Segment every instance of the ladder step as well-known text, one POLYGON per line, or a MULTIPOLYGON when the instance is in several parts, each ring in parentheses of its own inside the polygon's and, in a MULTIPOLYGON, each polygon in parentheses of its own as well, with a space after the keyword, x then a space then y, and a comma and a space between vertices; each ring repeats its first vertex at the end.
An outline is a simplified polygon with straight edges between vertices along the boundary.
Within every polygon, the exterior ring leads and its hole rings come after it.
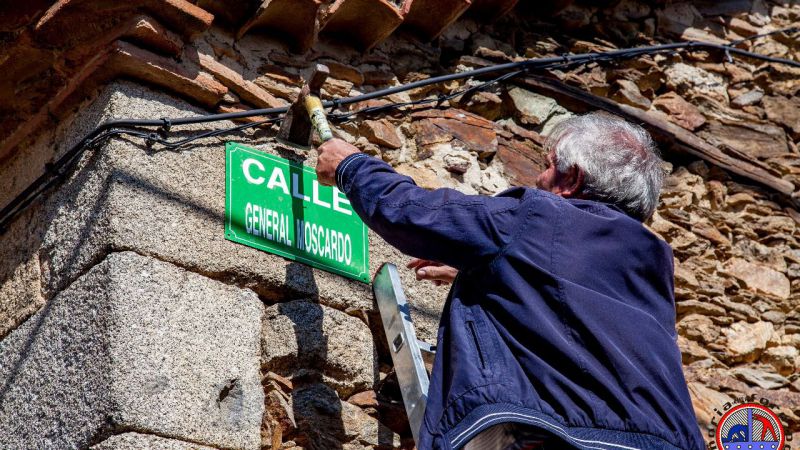
POLYGON ((422 355, 422 357, 426 365, 432 365, 435 356, 436 350, 436 346, 431 344, 424 341, 418 340, 417 343, 422 355))
POLYGON ((418 435, 423 419, 429 385, 429 379, 425 364, 429 359, 432 364, 435 347, 422 341, 418 341, 410 314, 410 309, 401 285, 399 274, 395 265, 387 263, 380 268, 373 281, 373 290, 380 313, 409 422, 415 442, 418 443, 418 435))

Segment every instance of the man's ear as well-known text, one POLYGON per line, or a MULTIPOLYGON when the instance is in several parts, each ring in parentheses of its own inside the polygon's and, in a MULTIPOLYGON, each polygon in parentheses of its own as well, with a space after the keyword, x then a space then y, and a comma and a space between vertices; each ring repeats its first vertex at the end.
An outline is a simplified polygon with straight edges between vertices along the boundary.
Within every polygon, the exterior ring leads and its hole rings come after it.
POLYGON ((561 174, 561 178, 559 181, 557 189, 559 190, 558 194, 565 198, 572 198, 580 196, 583 190, 585 178, 585 172, 576 165, 572 165, 567 173, 561 174))

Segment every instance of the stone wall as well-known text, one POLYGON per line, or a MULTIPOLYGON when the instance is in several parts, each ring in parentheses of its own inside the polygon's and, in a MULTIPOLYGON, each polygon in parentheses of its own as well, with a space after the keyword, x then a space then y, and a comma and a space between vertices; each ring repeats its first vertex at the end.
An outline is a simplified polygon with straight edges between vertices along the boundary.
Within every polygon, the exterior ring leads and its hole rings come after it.
MULTIPOLYGON (((130 138, 115 138, 83 156, 66 181, 37 201, 0 236, 0 441, 19 448, 398 448, 412 445, 369 286, 224 240, 224 142, 232 140, 313 166, 317 155, 276 143, 274 126, 205 139, 173 152, 130 138)), ((439 74, 524 58, 575 53, 679 39, 731 40, 797 23, 800 5, 780 2, 670 3, 619 1, 606 7, 554 4, 547 15, 524 4, 492 26, 462 17, 429 44, 399 32, 377 43, 369 53, 325 35, 300 57, 282 43, 260 33, 237 33, 215 3, 197 2, 221 17, 213 27, 178 36, 156 26, 153 39, 127 39, 151 49, 165 37, 185 47, 172 60, 115 40, 116 75, 88 79, 55 114, 59 125, 38 127, 0 160, 0 203, 4 205, 39 174, 43 164, 62 154, 97 124, 111 118, 161 118, 288 104, 314 62, 328 63, 333 74, 322 90, 325 98, 350 96, 439 74)), ((674 247, 679 344, 701 430, 718 419, 714 408, 749 394, 775 403, 789 434, 800 433, 800 244, 797 239, 800 217, 790 197, 696 156, 671 140, 660 138, 669 173, 658 212, 647 225, 674 247)), ((553 79, 685 130, 738 162, 762 169, 776 179, 797 185, 800 77, 794 69, 749 61, 725 62, 723 55, 696 52, 554 71, 553 79)), ((336 126, 336 133, 371 155, 382 158, 426 188, 452 187, 468 193, 494 194, 510 186, 530 184, 543 165, 542 137, 559 119, 591 109, 586 103, 547 92, 529 78, 430 108, 358 118, 336 126)), ((400 270, 420 337, 432 342, 447 289, 415 282, 410 271, 400 270)), ((797 38, 780 33, 740 44, 762 54, 798 59, 797 38)), ((371 273, 385 261, 403 266, 409 259, 371 233, 371 273)), ((391 100, 404 101, 446 94, 465 86, 463 80, 395 95, 391 100)), ((235 124, 216 123, 181 128, 178 135, 235 124)), ((378 99, 352 108, 382 104, 378 99)))

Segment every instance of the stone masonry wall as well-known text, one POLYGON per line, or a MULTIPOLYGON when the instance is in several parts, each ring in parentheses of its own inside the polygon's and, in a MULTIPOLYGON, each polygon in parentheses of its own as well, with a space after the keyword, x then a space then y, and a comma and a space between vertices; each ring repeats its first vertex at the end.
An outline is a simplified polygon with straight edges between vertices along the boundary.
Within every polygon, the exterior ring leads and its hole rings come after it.
MULTIPOLYGON (((115 138, 83 156, 66 181, 37 201, 0 236, 0 443, 10 448, 180 449, 409 448, 413 445, 369 286, 224 240, 224 141, 235 141, 313 166, 317 155, 276 143, 274 126, 204 139, 179 150, 165 150, 133 138, 115 138)), ((0 205, 6 203, 87 132, 106 119, 176 117, 288 104, 315 61, 328 64, 333 74, 322 90, 325 98, 350 96, 439 74, 525 58, 592 51, 684 39, 733 40, 799 23, 800 3, 788 1, 696 2, 646 2, 623 0, 590 7, 578 2, 545 2, 549 7, 522 4, 493 25, 461 17, 430 43, 401 32, 381 39, 370 52, 323 34, 302 56, 266 34, 236 33, 215 2, 196 2, 221 17, 213 26, 179 37, 164 29, 115 42, 116 55, 135 55, 135 59, 116 59, 115 74, 86 81, 54 115, 58 125, 39 127, 0 159, 0 205), (163 56, 142 53, 137 46, 162 40, 179 44, 167 67, 163 56)), ((693 155, 669 139, 660 138, 668 175, 657 214, 646 225, 674 247, 677 338, 700 427, 705 434, 719 418, 715 410, 748 394, 775 404, 789 436, 800 436, 800 217, 792 198, 693 155)), ((746 60, 726 63, 723 55, 695 52, 554 71, 551 78, 681 128, 735 159, 796 187, 800 181, 798 142, 800 138, 800 71, 746 60)), ((493 194, 514 185, 529 185, 543 166, 543 137, 559 120, 594 108, 576 99, 550 95, 528 78, 445 103, 441 107, 363 117, 335 126, 338 135, 429 188, 450 187, 469 193, 493 194)), ((433 343, 447 288, 414 282, 411 271, 400 269, 420 338, 433 343)), ((800 60, 800 46, 793 35, 779 34, 741 43, 742 48, 773 56, 800 60)), ((371 233, 370 273, 386 261, 404 266, 408 258, 371 233)), ((391 101, 405 101, 451 93, 468 82, 456 81, 392 96, 391 101)), ((182 127, 177 135, 235 125, 226 122, 182 127)), ((373 100, 352 108, 378 105, 386 100, 373 100)))

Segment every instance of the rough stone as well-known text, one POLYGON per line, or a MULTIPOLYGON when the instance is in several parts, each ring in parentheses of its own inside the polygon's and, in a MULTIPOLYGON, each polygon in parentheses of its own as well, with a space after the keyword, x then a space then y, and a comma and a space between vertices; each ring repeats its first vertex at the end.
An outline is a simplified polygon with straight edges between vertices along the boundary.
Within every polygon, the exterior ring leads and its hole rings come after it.
POLYGON ((718 419, 714 410, 729 402, 733 403, 733 399, 729 396, 709 388, 698 382, 689 382, 688 387, 695 413, 701 427, 710 427, 714 418, 713 423, 717 423, 718 419))
POLYGON ((739 258, 735 258, 728 261, 725 266, 727 273, 744 282, 750 289, 780 298, 785 299, 789 297, 791 288, 790 283, 785 275, 770 268, 762 265, 753 263, 739 258))
POLYGON ((681 250, 690 247, 698 240, 697 236, 682 227, 665 220, 658 215, 655 215, 650 225, 650 229, 663 238, 676 250, 681 250))
POLYGON ((725 314, 724 308, 714 304, 697 300, 688 300, 684 301, 680 301, 676 303, 676 309, 678 314, 699 314, 709 316, 720 316, 725 314))
POLYGON ((380 119, 378 120, 366 120, 361 123, 359 127, 360 133, 368 139, 368 141, 381 146, 393 149, 397 149, 402 146, 402 142, 398 136, 394 125, 386 119, 380 119))
POLYGON ((763 389, 777 389, 787 385, 789 380, 780 375, 752 368, 739 367, 732 370, 732 373, 741 380, 751 385, 757 386, 763 389))
POLYGON ((485 157, 497 153, 498 139, 493 123, 480 116, 460 110, 449 109, 441 111, 435 110, 418 112, 411 115, 415 120, 412 127, 414 132, 417 145, 421 147, 428 147, 436 144, 447 143, 476 153, 480 156, 485 157))
POLYGON ((502 114, 502 100, 500 96, 495 93, 480 91, 470 97, 468 101, 464 102, 461 98, 457 103, 460 108, 485 118, 488 120, 497 120, 502 114))
POLYGON ((655 98, 652 104, 653 108, 663 111, 667 114, 669 120, 686 129, 693 131, 704 125, 706 121, 704 117, 697 108, 672 91, 655 98))
POLYGON ((309 448, 322 450, 334 448, 342 448, 342 443, 358 446, 371 446, 383 448, 399 448, 401 444, 399 436, 354 405, 340 400, 335 391, 325 385, 317 383, 298 388, 293 392, 291 402, 295 417, 297 418, 299 435, 296 440, 299 444, 309 448))
POLYGON ((759 103, 764 96, 764 92, 759 89, 754 89, 737 96, 731 100, 731 105, 741 108, 759 103))
POLYGON ((719 330, 708 317, 697 314, 691 314, 678 321, 677 328, 680 334, 694 340, 704 343, 710 343, 715 341, 720 334, 719 330))
POLYGON ((614 6, 612 12, 615 19, 622 21, 637 20, 645 18, 650 15, 651 9, 649 5, 640 3, 632 0, 622 0, 614 6))
POLYGON ((702 94, 707 95, 726 104, 728 103, 728 98, 725 81, 722 76, 705 70, 701 68, 682 63, 676 63, 665 70, 666 83, 669 88, 676 91, 680 94, 684 94, 690 96, 694 96, 702 94))
POLYGON ((112 436, 100 443, 90 447, 90 450, 138 450, 146 448, 150 449, 169 450, 215 450, 214 448, 197 444, 145 434, 134 432, 129 432, 112 436))
POLYGON ((620 79, 615 82, 618 88, 613 97, 616 100, 621 103, 627 104, 638 108, 646 110, 651 107, 651 101, 641 93, 638 86, 632 81, 624 79, 620 79))
POLYGON ((549 120, 559 121, 571 115, 568 111, 558 104, 554 99, 537 94, 521 88, 513 88, 507 92, 508 103, 508 107, 518 121, 523 125, 544 127, 549 120))
POLYGON ((686 338, 686 337, 679 335, 677 341, 678 347, 681 353, 682 359, 682 363, 686 365, 692 364, 699 361, 709 361, 714 359, 709 351, 695 341, 686 338))
POLYGON ((449 171, 456 174, 463 174, 467 172, 471 166, 472 162, 468 154, 463 154, 456 153, 452 154, 448 154, 444 155, 443 159, 444 163, 444 167, 449 171))
POLYGON ((781 96, 767 96, 762 100, 767 116, 770 120, 783 125, 791 130, 795 138, 800 137, 800 101, 796 97, 791 99, 781 96))
POLYGON ((789 150, 785 133, 782 128, 769 124, 763 124, 734 121, 727 123, 711 121, 701 134, 710 144, 725 147, 741 155, 763 159, 783 155, 789 150))
POLYGON ((756 361, 765 348, 767 343, 773 334, 774 328, 772 323, 759 321, 754 323, 738 322, 733 323, 729 328, 723 328, 722 331, 727 337, 726 350, 726 356, 735 361, 749 362, 756 361))
POLYGON ((369 328, 360 320, 341 312, 313 302, 299 300, 268 307, 265 312, 262 339, 262 364, 265 369, 286 377, 302 378, 320 374, 324 382, 334 388, 342 398, 356 392, 371 388, 377 374, 377 357, 369 328))
POLYGON ((84 448, 95 436, 133 429, 181 440, 228 448, 257 448, 264 401, 259 372, 259 343, 261 303, 253 293, 216 282, 165 263, 129 252, 111 254, 51 300, 46 307, 0 342, 0 440, 7 446, 21 448, 84 448))
POLYGON ((512 138, 498 137, 498 150, 496 159, 502 163, 504 174, 512 186, 535 186, 537 176, 545 169, 546 164, 544 152, 540 146, 528 140, 523 140, 512 138))
POLYGON ((800 350, 794 346, 788 346, 784 345, 782 346, 772 347, 767 349, 761 357, 762 361, 773 366, 778 373, 784 376, 788 376, 794 373, 800 362, 800 350))

